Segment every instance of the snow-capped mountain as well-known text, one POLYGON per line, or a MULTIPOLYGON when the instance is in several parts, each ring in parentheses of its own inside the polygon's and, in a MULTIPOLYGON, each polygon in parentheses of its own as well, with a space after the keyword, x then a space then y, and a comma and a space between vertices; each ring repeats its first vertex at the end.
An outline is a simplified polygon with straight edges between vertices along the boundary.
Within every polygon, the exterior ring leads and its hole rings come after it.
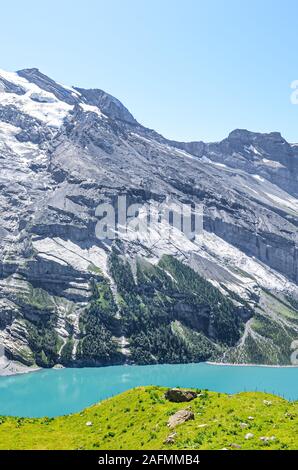
POLYGON ((0 232, 0 341, 4 344, 7 357, 29 365, 36 364, 47 367, 59 363, 74 365, 134 362, 177 362, 213 359, 229 362, 290 363, 292 342, 298 338, 298 146, 287 143, 279 133, 261 134, 237 129, 221 142, 211 143, 196 142, 184 143, 171 141, 142 126, 118 100, 101 90, 64 87, 33 68, 14 73, 0 71, 0 194, 1 221, 0 232), (115 204, 117 196, 127 194, 129 204, 136 203, 155 208, 170 198, 179 203, 201 204, 204 208, 204 232, 191 240, 181 232, 174 232, 170 238, 160 236, 160 227, 151 227, 151 237, 141 235, 136 238, 128 231, 117 241, 101 241, 96 236, 96 208, 101 203, 115 204))

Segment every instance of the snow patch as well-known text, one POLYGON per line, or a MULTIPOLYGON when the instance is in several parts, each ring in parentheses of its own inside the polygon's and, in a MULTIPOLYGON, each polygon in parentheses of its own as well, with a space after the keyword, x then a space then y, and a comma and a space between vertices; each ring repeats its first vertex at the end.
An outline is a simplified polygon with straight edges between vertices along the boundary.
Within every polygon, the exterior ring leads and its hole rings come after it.
POLYGON ((82 271, 89 271, 92 265, 100 269, 103 273, 107 275, 107 255, 104 250, 95 245, 89 248, 83 248, 69 240, 68 241, 58 238, 46 238, 41 240, 39 239, 33 240, 33 246, 38 251, 38 255, 44 258, 66 266, 67 265, 72 266, 74 269, 82 271))
POLYGON ((100 110, 99 108, 95 106, 89 105, 83 103, 79 106, 86 112, 91 112, 96 114, 101 117, 106 117, 100 110))
POLYGON ((251 145, 247 148, 256 155, 258 156, 262 156, 263 155, 255 146, 251 145))
POLYGON ((253 178, 254 178, 259 181, 261 182, 265 182, 265 178, 264 178, 259 175, 255 174, 254 176, 253 174, 253 178))
POLYGON ((270 166, 272 168, 284 168, 286 167, 279 162, 272 160, 268 160, 270 159, 263 158, 262 161, 266 166, 270 166))
POLYGON ((23 95, 19 95, 12 93, 6 93, 0 90, 0 104, 3 106, 14 106, 24 113, 41 121, 52 127, 60 127, 62 124, 65 117, 74 107, 57 99, 54 94, 45 91, 41 89, 36 85, 32 83, 15 73, 7 72, 0 70, 0 77, 2 77, 11 83, 22 87, 27 92, 23 95))
MULTIPOLYGON (((37 161, 40 163, 47 160, 46 155, 41 152, 37 144, 34 144, 30 142, 20 142, 16 139, 16 135, 20 133, 21 129, 10 124, 2 122, 0 122, 0 148, 6 155, 9 151, 20 158, 14 158, 14 168, 17 169, 19 165, 25 167, 33 161, 37 161)), ((2 169, 2 176, 4 176, 4 169, 2 169)))
POLYGON ((226 164, 221 163, 214 161, 213 161, 207 157, 206 156, 202 156, 200 160, 201 162, 210 164, 223 168, 228 168, 226 164))
POLYGON ((288 208, 293 210, 298 213, 298 200, 288 195, 284 198, 282 198, 278 196, 271 193, 266 193, 269 198, 280 205, 288 208))
POLYGON ((272 269, 264 265, 256 259, 248 256, 235 247, 229 244, 214 234, 208 232, 204 232, 202 248, 204 250, 219 262, 223 266, 228 266, 236 268, 245 273, 251 276, 264 288, 281 292, 297 292, 297 287, 283 276, 272 269))

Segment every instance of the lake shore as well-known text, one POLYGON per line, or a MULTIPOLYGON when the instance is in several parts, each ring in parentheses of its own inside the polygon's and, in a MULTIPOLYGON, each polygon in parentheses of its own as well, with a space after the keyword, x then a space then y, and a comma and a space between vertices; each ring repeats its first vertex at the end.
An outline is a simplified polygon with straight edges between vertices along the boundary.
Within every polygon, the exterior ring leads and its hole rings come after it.
POLYGON ((188 364, 154 365, 138 366, 129 365, 98 367, 51 369, 42 369, 35 373, 24 373, 14 377, 0 377, 0 414, 4 416, 41 417, 45 416, 52 417, 78 412, 85 408, 129 389, 147 386, 156 386, 190 388, 214 391, 220 393, 235 394, 243 392, 263 392, 273 394, 289 401, 298 401, 297 378, 297 368, 289 367, 251 367, 231 366, 222 367, 206 363, 188 364))
POLYGON ((275 369, 297 369, 298 367, 298 363, 297 365, 291 364, 286 365, 270 364, 237 364, 230 362, 215 362, 207 361, 203 364, 207 364, 210 366, 216 366, 237 367, 263 367, 275 369))
POLYGON ((219 366, 238 367, 254 367, 273 368, 296 368, 298 367, 298 363, 297 365, 271 365, 263 364, 243 363, 238 363, 240 364, 232 363, 224 363, 218 362, 206 361, 205 363, 209 365, 219 366))
MULTIPOLYGON (((35 366, 26 366, 16 361, 11 361, 6 358, 4 360, 3 357, 0 361, 0 377, 4 377, 30 373, 38 371, 43 370, 42 368, 35 366)), ((297 368, 298 365, 277 365, 257 364, 241 363, 241 364, 207 361, 200 364, 207 364, 212 366, 241 367, 249 367, 272 368, 297 368)), ((53 367, 53 369, 59 369, 65 367, 58 365, 53 367)), ((135 367, 139 367, 136 364, 135 367)), ((94 367, 95 370, 98 367, 94 367)))
POLYGON ((36 366, 35 367, 31 366, 26 366, 16 361, 12 361, 6 358, 1 357, 0 362, 0 377, 4 377, 11 376, 33 372, 40 370, 40 368, 36 366))

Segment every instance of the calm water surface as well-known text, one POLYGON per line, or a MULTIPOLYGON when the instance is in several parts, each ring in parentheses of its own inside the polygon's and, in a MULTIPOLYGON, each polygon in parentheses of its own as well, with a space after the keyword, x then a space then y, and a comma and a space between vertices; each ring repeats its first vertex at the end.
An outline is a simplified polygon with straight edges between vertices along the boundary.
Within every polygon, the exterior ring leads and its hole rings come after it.
POLYGON ((234 393, 242 391, 264 391, 277 394, 291 400, 298 400, 298 368, 281 368, 246 366, 218 366, 202 363, 198 364, 137 366, 120 366, 93 368, 44 370, 32 373, 8 377, 0 377, 0 415, 24 416, 35 417, 61 415, 78 411, 105 398, 110 397, 133 387, 143 385, 150 385, 194 387, 229 393, 234 393))

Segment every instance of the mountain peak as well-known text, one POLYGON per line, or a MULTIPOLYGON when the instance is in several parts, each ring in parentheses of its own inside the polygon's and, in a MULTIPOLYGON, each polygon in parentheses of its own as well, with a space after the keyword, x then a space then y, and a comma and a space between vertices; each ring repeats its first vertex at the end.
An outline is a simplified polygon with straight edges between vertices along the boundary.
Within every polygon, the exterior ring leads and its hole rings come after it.
POLYGON ((248 137, 255 133, 251 132, 246 129, 241 129, 237 128, 239 129, 235 129, 229 133, 228 138, 230 139, 242 137, 248 137))
POLYGON ((250 140, 259 138, 264 139, 264 138, 269 139, 277 139, 281 141, 285 141, 280 132, 276 132, 264 133, 250 131, 246 129, 235 129, 229 133, 228 138, 230 140, 236 139, 239 140, 250 140))
POLYGON ((46 75, 41 72, 38 68, 30 68, 21 70, 17 71, 17 73, 19 76, 24 78, 30 82, 35 84, 40 88, 55 95, 58 99, 65 102, 70 105, 74 105, 78 103, 79 99, 75 91, 70 88, 61 85, 57 83, 46 75))
POLYGON ((60 85, 43 73, 37 68, 27 68, 17 72, 18 75, 26 79, 30 82, 35 84, 45 91, 53 93, 57 98, 71 105, 80 104, 80 102, 97 107, 106 115, 113 119, 121 120, 130 124, 137 124, 137 122, 125 106, 116 98, 101 89, 87 89, 74 87, 73 89, 60 85))
POLYGON ((81 97, 83 97, 87 103, 87 104, 98 107, 103 113, 113 119, 121 120, 130 124, 137 124, 137 122, 133 116, 125 106, 116 98, 104 91, 100 89, 87 89, 79 88, 75 87, 75 90, 80 93, 81 97))
POLYGON ((22 75, 22 73, 40 73, 39 69, 36 67, 32 67, 34 68, 28 68, 22 69, 16 72, 17 74, 22 75))

